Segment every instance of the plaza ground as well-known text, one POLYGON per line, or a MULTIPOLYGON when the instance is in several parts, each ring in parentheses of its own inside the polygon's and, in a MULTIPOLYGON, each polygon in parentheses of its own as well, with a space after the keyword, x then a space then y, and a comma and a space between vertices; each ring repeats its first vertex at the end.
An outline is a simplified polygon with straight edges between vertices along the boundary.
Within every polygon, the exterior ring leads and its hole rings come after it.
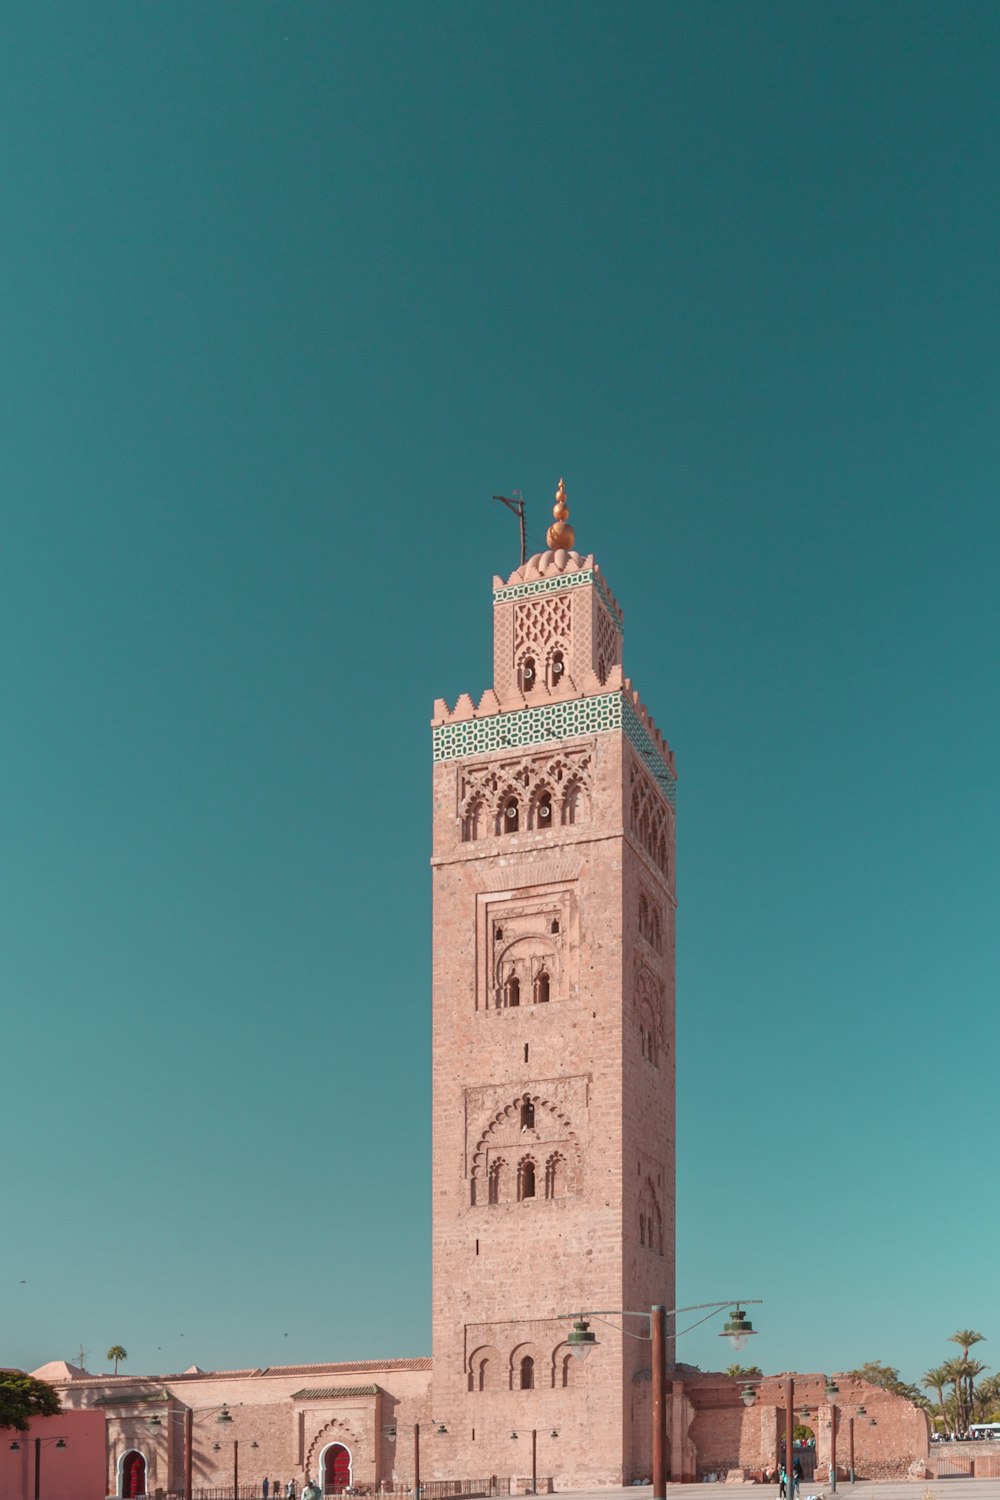
MULTIPOLYGON (((926 1500, 1000 1500, 1000 1479, 949 1478, 942 1480, 894 1480, 886 1481, 860 1480, 853 1485, 839 1480, 836 1494, 844 1500, 926 1500)), ((734 1500, 741 1496, 748 1500, 777 1500, 778 1486, 758 1484, 730 1484, 718 1483, 667 1484, 667 1500, 734 1500)), ((647 1485, 622 1488, 558 1491, 567 1500, 624 1500, 627 1496, 637 1500, 652 1500, 652 1486, 647 1485)), ((830 1500, 831 1492, 828 1485, 807 1486, 803 1483, 799 1500, 830 1500)))

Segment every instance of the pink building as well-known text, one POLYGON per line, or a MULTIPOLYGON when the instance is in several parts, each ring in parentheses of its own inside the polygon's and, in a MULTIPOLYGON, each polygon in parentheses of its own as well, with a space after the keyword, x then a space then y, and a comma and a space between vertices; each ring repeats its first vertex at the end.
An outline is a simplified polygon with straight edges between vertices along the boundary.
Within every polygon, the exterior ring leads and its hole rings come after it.
POLYGON ((105 1493, 105 1425, 101 1412, 94 1410, 67 1410, 56 1416, 34 1418, 28 1432, 5 1431, 0 1436, 0 1500, 27 1500, 37 1494, 43 1500, 51 1496, 63 1500, 101 1500, 105 1493))
MULTIPOLYGON (((676 769, 672 753, 623 669, 623 613, 593 557, 576 553, 561 483, 548 548, 493 584, 493 682, 479 698, 436 703, 433 720, 433 1358, 204 1373, 194 1367, 176 1376, 96 1378, 66 1366, 36 1372, 58 1381, 68 1408, 100 1408, 106 1415, 109 1493, 176 1492, 317 1478, 328 1489, 410 1487, 420 1478, 468 1480, 474 1493, 527 1489, 534 1466, 541 1489, 628 1483, 651 1474, 651 1346, 602 1327, 599 1345, 584 1363, 571 1356, 568 1313, 674 1305, 675 1171, 674 1011, 676 769)), ((783 1427, 783 1381, 763 1381, 753 1408, 742 1404, 738 1381, 681 1366, 673 1368, 668 1419, 669 1471, 675 1480, 711 1473, 756 1474, 777 1462, 783 1427)), ((842 1417, 861 1474, 900 1474, 927 1454, 927 1422, 916 1408, 872 1387, 850 1387, 850 1400, 872 1414, 861 1424, 825 1404, 822 1376, 798 1376, 797 1389, 816 1408, 816 1455, 827 1463, 842 1417)))

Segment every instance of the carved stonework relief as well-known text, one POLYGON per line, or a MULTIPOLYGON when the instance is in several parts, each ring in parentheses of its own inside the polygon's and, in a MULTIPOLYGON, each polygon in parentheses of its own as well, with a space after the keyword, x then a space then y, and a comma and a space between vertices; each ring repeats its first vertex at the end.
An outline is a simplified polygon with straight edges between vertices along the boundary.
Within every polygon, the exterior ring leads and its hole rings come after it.
POLYGON ((633 757, 629 774, 628 827, 633 837, 665 879, 669 879, 670 821, 672 814, 667 802, 651 779, 639 766, 633 757))
POLYGON ((668 1054, 665 1038, 665 988, 663 980, 641 958, 637 957, 633 981, 633 1009, 642 1055, 657 1068, 668 1054))
POLYGON ((476 1206, 498 1206, 536 1200, 549 1201, 581 1192, 583 1157, 580 1140, 569 1107, 575 1099, 585 1111, 586 1079, 574 1078, 531 1083, 515 1094, 489 1087, 466 1091, 467 1168, 470 1179, 470 1202, 476 1206))
POLYGON ((533 1005, 546 1005, 575 998, 578 987, 578 917, 574 883, 510 895, 483 894, 477 898, 477 947, 478 951, 476 1008, 480 1010, 511 1010, 533 1005))
POLYGON ((456 814, 463 843, 525 832, 543 832, 589 820, 590 812, 592 750, 588 747, 466 766, 458 769, 456 785, 456 814))

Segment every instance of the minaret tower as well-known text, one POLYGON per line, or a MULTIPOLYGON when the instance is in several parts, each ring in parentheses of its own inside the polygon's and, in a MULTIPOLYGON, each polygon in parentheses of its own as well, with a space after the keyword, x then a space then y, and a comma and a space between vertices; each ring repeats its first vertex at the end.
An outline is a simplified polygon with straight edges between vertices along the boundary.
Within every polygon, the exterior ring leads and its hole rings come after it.
POLYGON ((674 858, 675 772, 673 756, 622 670, 623 615, 593 558, 576 552, 564 485, 560 480, 547 549, 494 584, 494 681, 476 705, 464 694, 452 711, 439 699, 434 713, 433 1206, 433 1416, 449 1430, 433 1440, 427 1475, 530 1475, 532 1431, 537 1433, 537 1473, 570 1484, 625 1483, 649 1473, 649 1344, 595 1324, 600 1343, 586 1362, 575 1361, 566 1345, 567 1311, 674 1306, 674 858))

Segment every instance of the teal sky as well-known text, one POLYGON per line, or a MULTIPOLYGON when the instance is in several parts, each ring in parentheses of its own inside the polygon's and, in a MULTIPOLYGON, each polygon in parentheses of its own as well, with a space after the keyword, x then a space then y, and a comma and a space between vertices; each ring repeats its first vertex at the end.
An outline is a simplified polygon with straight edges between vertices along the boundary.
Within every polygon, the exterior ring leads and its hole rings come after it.
MULTIPOLYGON (((982 2, 507 4, 9 0, 0 51, 0 445, 3 455, 0 941, 6 1230, 0 1238, 0 1362, 27 1366, 123 1343, 133 1372, 429 1353, 430 714, 433 700, 489 685, 491 576, 517 565, 516 523, 490 496, 523 489, 536 548, 561 473, 582 550, 595 552, 626 612, 625 664, 679 756, 679 1300, 763 1297, 753 1355, 766 1369, 841 1369, 878 1357, 914 1378, 945 1355, 954 1328, 979 1327, 986 1361, 1000 1363, 996 1270, 998 867, 998 469, 1000 465, 1000 8, 982 2)), ((701 1329, 678 1352, 704 1368, 728 1362, 724 1345, 701 1329)))

